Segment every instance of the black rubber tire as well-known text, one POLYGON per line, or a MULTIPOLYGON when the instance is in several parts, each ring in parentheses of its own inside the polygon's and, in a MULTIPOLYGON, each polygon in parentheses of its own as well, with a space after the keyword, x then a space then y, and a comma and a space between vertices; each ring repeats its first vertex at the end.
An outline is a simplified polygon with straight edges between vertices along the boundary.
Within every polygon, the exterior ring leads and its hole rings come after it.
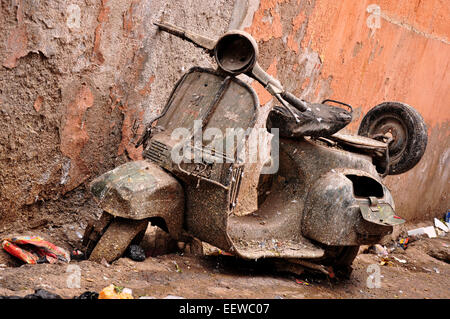
POLYGON ((427 127, 421 115, 413 108, 406 104, 398 102, 384 102, 371 109, 363 118, 358 131, 358 135, 373 138, 390 132, 394 139, 389 145, 389 151, 390 165, 388 175, 394 175, 403 173, 413 168, 421 159, 425 151, 427 144, 427 127))

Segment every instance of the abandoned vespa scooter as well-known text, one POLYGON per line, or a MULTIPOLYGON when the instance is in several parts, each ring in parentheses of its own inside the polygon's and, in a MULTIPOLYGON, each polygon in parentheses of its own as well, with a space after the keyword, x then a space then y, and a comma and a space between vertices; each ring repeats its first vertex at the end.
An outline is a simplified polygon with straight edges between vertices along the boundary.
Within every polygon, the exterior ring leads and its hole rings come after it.
POLYGON ((187 241, 194 239, 206 242, 243 259, 277 258, 329 273, 331 267, 349 272, 360 245, 377 243, 404 220, 395 215, 393 198, 381 179, 388 174, 399 174, 412 168, 420 159, 425 151, 427 136, 423 119, 413 108, 401 103, 389 102, 376 106, 363 118, 358 137, 337 133, 351 121, 351 105, 326 99, 323 103, 310 103, 299 99, 285 90, 279 81, 265 73, 257 63, 258 49, 255 40, 247 33, 240 31, 228 32, 217 40, 204 37, 169 24, 157 23, 160 29, 187 40, 204 49, 215 57, 219 69, 214 70, 195 67, 184 74, 175 86, 161 114, 150 123, 137 144, 144 145, 143 160, 126 163, 96 178, 91 184, 91 190, 104 212, 101 218, 87 227, 83 242, 90 260, 100 261, 104 258, 110 262, 120 257, 131 243, 139 241, 149 222, 165 230, 176 240, 187 241), (269 155, 249 164, 242 160, 242 152, 236 144, 229 143, 230 131, 239 128, 248 133, 236 138, 245 146, 251 142, 253 129, 261 129, 271 137, 269 155), (260 82, 282 104, 263 114, 253 89, 235 76, 244 74, 260 82), (206 132, 216 132, 214 138, 206 132))

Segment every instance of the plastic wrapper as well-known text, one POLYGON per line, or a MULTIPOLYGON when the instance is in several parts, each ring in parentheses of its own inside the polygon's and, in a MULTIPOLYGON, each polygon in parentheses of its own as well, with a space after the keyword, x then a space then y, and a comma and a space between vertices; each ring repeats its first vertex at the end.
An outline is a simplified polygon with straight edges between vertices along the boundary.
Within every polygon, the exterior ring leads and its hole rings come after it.
POLYGON ((40 237, 36 236, 20 236, 16 237, 3 239, 2 244, 2 248, 10 254, 23 261, 29 264, 46 263, 44 262, 55 263, 59 261, 66 262, 70 262, 70 254, 64 249, 44 240, 40 237))

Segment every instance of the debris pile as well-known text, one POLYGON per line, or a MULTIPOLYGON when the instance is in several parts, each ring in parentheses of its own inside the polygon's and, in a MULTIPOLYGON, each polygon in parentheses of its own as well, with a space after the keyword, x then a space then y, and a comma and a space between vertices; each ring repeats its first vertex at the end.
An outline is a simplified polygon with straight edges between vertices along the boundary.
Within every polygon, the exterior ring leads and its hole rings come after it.
POLYGON ((23 297, 15 296, 0 296, 0 299, 62 299, 62 297, 56 294, 43 289, 36 289, 34 293, 33 294, 29 294, 23 297))
POLYGON ((430 238, 435 238, 439 236, 445 236, 447 232, 448 233, 450 228, 449 219, 449 211, 446 215, 444 220, 442 221, 436 218, 434 218, 434 226, 423 227, 407 231, 408 235, 409 236, 413 236, 411 237, 419 238, 423 235, 425 235, 429 237, 430 238))
POLYGON ((126 252, 126 256, 135 261, 143 261, 146 259, 146 255, 144 250, 141 246, 133 244, 129 246, 126 252))
POLYGON ((36 236, 19 236, 15 237, 2 239, 2 248, 10 254, 28 264, 34 264, 47 262, 48 263, 56 263, 57 261, 70 262, 70 254, 64 249, 44 240, 40 237, 36 236))
MULTIPOLYGON (((405 251, 409 246, 413 242, 428 238, 434 238, 445 237, 450 231, 450 223, 449 225, 450 212, 447 212, 443 219, 434 218, 433 225, 411 229, 402 233, 397 239, 392 241, 390 244, 382 245, 378 244, 367 247, 361 252, 367 254, 376 254, 380 259, 379 265, 393 266, 395 262, 402 264, 408 263, 407 259, 396 257, 392 255, 397 249, 401 249, 401 251, 405 251)), ((437 254, 433 251, 427 253, 433 257, 448 262, 448 252, 444 252, 446 256, 434 256, 437 254)), ((444 243, 443 243, 444 247, 449 247, 444 243)))
POLYGON ((94 300, 99 298, 99 293, 90 291, 86 291, 79 296, 73 298, 73 299, 90 300, 94 300))
POLYGON ((134 299, 131 289, 114 285, 115 284, 111 284, 103 289, 99 294, 98 299, 134 299))

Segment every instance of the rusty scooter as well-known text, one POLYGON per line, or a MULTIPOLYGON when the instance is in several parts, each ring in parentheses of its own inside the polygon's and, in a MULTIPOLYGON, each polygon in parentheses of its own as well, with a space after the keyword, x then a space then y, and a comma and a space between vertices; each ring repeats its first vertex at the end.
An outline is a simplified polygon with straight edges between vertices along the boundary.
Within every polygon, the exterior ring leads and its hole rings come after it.
POLYGON ((168 232, 173 239, 180 241, 201 241, 206 242, 240 258, 249 259, 272 258, 328 274, 338 271, 348 275, 360 245, 378 243, 404 220, 396 215, 393 197, 382 181, 386 175, 403 173, 416 165, 425 151, 427 140, 426 126, 420 114, 408 105, 397 102, 382 103, 370 110, 363 119, 357 136, 339 133, 352 119, 351 105, 334 100, 312 103, 300 99, 286 90, 279 81, 266 73, 259 65, 257 43, 249 34, 238 30, 228 32, 217 39, 208 38, 167 23, 155 23, 159 29, 191 42, 213 56, 218 66, 216 70, 194 67, 182 76, 175 86, 161 114, 150 122, 136 145, 143 145, 143 160, 126 163, 96 178, 91 184, 91 190, 104 214, 86 228, 83 242, 85 251, 90 260, 111 262, 120 257, 131 243, 141 240, 149 222, 168 232), (241 160, 242 150, 234 144, 229 148, 227 130, 239 128, 249 133, 238 138, 242 145, 249 145, 254 129, 262 129, 269 137, 267 156, 249 164, 241 160), (263 112, 255 92, 242 78, 257 80, 280 102, 268 112, 263 112), (221 138, 207 136, 212 128, 221 138), (186 134, 178 134, 181 127, 186 134))

